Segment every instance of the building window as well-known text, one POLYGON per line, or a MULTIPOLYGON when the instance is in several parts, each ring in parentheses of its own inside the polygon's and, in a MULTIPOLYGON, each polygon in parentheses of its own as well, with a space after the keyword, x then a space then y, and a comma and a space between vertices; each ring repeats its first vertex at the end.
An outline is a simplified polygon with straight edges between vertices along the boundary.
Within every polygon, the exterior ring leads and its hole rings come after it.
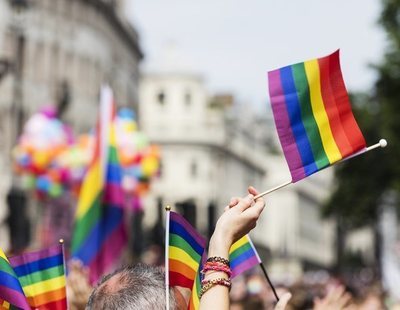
POLYGON ((165 103, 165 92, 163 91, 159 91, 157 95, 157 101, 160 105, 164 105, 165 103))
POLYGON ((190 106, 192 102, 192 98, 191 93, 187 91, 185 94, 184 99, 185 104, 186 106, 190 106))
POLYGON ((190 173, 192 178, 196 178, 198 173, 198 167, 196 162, 194 161, 192 161, 190 168, 190 173))

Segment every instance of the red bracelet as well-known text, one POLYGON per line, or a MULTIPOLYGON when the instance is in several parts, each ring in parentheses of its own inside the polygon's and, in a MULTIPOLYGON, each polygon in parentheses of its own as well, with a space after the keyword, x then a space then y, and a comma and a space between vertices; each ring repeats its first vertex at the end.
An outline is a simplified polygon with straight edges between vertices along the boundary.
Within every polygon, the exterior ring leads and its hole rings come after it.
POLYGON ((206 262, 201 273, 204 274, 208 271, 214 271, 223 272, 228 275, 229 279, 231 277, 232 273, 231 269, 226 265, 221 263, 216 263, 206 262))

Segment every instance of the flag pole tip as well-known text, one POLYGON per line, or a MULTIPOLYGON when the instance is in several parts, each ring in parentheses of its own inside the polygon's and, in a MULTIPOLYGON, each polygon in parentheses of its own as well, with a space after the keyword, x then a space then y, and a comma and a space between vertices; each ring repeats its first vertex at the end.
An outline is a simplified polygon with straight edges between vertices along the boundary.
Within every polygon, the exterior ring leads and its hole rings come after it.
POLYGON ((171 209, 170 205, 167 205, 165 208, 166 211, 171 211, 171 209))
POLYGON ((64 239, 59 239, 59 243, 62 244, 64 243, 64 239))
POLYGON ((379 142, 380 146, 383 148, 385 148, 387 145, 388 144, 386 139, 381 139, 379 142))

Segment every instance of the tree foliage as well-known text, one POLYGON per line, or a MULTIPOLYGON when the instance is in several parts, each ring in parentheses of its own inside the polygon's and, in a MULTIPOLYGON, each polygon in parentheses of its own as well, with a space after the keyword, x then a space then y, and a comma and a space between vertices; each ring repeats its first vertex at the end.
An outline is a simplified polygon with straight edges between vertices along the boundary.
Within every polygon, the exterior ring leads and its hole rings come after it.
POLYGON ((352 99, 355 116, 366 139, 368 145, 376 143, 382 138, 386 138, 388 142, 387 148, 372 151, 338 165, 335 172, 336 187, 324 210, 324 215, 334 215, 341 218, 341 223, 347 229, 376 223, 380 204, 385 194, 390 188, 400 192, 400 0, 383 0, 383 7, 379 22, 386 32, 388 41, 382 62, 374 67, 378 74, 374 89, 367 95, 355 95, 352 99))

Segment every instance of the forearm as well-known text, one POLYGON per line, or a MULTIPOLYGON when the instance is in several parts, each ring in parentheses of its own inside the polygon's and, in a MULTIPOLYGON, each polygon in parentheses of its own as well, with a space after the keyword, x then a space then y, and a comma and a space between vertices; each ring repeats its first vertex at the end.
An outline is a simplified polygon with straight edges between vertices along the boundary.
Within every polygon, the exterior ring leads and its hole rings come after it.
MULTIPOLYGON (((204 294, 201 299, 200 304, 200 309, 203 310, 214 309, 229 310, 229 289, 222 285, 215 285, 204 294)), ((208 257, 219 257, 229 259, 229 251, 231 242, 225 239, 223 235, 216 232, 211 238, 209 246, 208 257)), ((229 279, 228 278, 227 274, 223 272, 214 271, 212 272, 207 272, 205 276, 205 280, 211 280, 219 278, 229 279)))

